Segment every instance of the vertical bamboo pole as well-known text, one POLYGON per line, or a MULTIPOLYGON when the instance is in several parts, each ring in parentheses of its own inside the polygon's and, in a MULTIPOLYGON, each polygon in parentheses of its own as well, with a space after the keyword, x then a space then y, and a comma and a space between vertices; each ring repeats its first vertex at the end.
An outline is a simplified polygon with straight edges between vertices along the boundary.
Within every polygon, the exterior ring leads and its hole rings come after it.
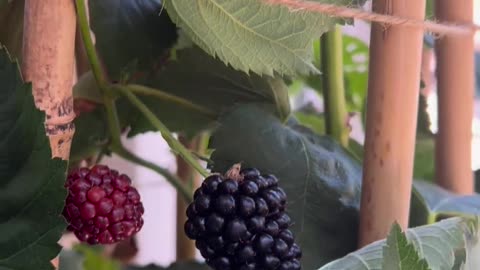
MULTIPOLYGON (((363 246, 386 236, 393 222, 397 221, 403 228, 407 228, 411 188, 412 182, 416 123, 418 104, 423 36, 423 30, 401 26, 386 26, 376 23, 372 23, 371 37, 367 120, 361 207, 359 245, 363 246)), ((425 11, 425 0, 373 0, 373 12, 395 15, 417 19, 423 19, 425 11)))
MULTIPOLYGON (((473 104, 475 83, 474 78, 474 34, 462 36, 448 36, 442 37, 436 41, 438 96, 438 131, 436 143, 436 158, 435 171, 438 184, 454 192, 461 194, 472 194, 474 189, 473 176, 471 165, 473 104)), ((473 0, 455 1, 436 0, 435 5, 435 13, 438 20, 456 23, 473 23, 473 0)))
POLYGON ((22 69, 25 80, 33 83, 33 92, 36 106, 46 113, 45 128, 49 138, 53 156, 68 160, 71 142, 74 132, 74 126, 72 122, 75 116, 73 109, 72 86, 74 62, 74 52, 76 17, 73 0, 25 0, 24 25, 23 52, 23 62, 22 69))
MULTIPOLYGON (((186 213, 186 209, 188 205, 185 201, 183 196, 179 194, 177 197, 177 224, 176 247, 176 257, 177 261, 186 261, 195 259, 196 249, 193 241, 186 236, 184 232, 184 225, 187 219, 186 213)), ((179 156, 177 156, 177 176, 186 184, 193 180, 193 184, 197 187, 200 181, 199 174, 179 156)), ((198 136, 190 141, 184 137, 180 136, 179 139, 182 144, 186 146, 187 149, 198 150, 201 144, 201 136, 198 136)))

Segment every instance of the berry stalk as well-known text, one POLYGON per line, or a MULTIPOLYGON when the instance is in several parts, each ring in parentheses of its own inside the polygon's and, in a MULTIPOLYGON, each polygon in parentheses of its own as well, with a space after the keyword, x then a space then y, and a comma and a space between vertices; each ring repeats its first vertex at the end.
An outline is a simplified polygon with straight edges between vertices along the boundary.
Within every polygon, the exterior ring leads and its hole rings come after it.
POLYGON ((122 146, 118 147, 112 147, 112 152, 129 161, 150 169, 165 177, 166 180, 176 188, 177 192, 182 195, 182 196, 186 202, 190 202, 193 196, 192 193, 193 193, 191 189, 189 189, 184 185, 181 182, 177 177, 171 174, 168 170, 157 165, 153 163, 143 159, 137 156, 130 152, 122 146))
POLYGON ((84 0, 75 0, 75 4, 77 9, 77 13, 79 28, 84 44, 87 55, 95 78, 103 98, 104 104, 107 114, 107 121, 111 137, 111 141, 110 150, 125 159, 153 170, 163 176, 180 192, 187 202, 191 200, 191 191, 186 188, 180 181, 166 170, 148 161, 142 159, 125 149, 121 141, 121 130, 115 105, 115 94, 110 86, 110 85, 102 68, 100 59, 97 53, 90 34, 89 24, 85 2, 84 0))
POLYGON ((108 87, 108 82, 103 71, 101 64, 90 34, 89 20, 88 19, 86 6, 84 0, 75 0, 75 4, 76 8, 79 27, 80 32, 84 43, 85 48, 93 74, 99 86, 101 92, 106 92, 108 87))
POLYGON ((182 98, 160 90, 158 89, 153 89, 149 87, 142 85, 133 84, 129 84, 125 86, 118 85, 118 87, 123 87, 128 88, 128 90, 135 94, 140 95, 153 97, 163 101, 167 101, 189 109, 197 112, 211 119, 217 119, 217 114, 213 111, 203 106, 194 103, 187 99, 182 98))
POLYGON ((143 102, 127 89, 122 87, 115 87, 118 91, 130 101, 150 122, 161 134, 162 136, 168 144, 170 148, 176 152, 180 156, 191 166, 200 173, 204 177, 208 175, 207 170, 202 167, 188 149, 185 148, 178 140, 174 138, 173 134, 168 129, 143 102))

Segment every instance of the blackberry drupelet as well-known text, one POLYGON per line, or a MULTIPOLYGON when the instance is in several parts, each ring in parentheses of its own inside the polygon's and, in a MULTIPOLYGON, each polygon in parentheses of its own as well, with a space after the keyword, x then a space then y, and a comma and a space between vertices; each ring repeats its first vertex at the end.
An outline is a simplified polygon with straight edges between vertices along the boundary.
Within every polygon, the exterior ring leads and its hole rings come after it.
MULTIPOLYGON (((67 229, 73 232, 80 241, 92 244, 109 244, 126 239, 140 230, 143 225, 143 221, 142 217, 144 210, 138 191, 131 185, 131 181, 129 177, 114 170, 110 170, 107 166, 97 165, 90 169, 86 168, 78 168, 69 173, 65 186, 68 190, 68 194, 63 212, 63 215, 69 224, 67 229)), ((195 223, 195 228, 201 228, 201 224, 195 223)))
POLYGON ((194 200, 186 210, 188 219, 185 224, 185 232, 188 237, 196 241, 196 246, 210 267, 216 270, 257 270, 261 269, 294 270, 300 270, 301 249, 294 241, 294 237, 289 228, 291 224, 291 219, 285 211, 287 201, 287 197, 283 189, 279 187, 277 178, 272 175, 262 175, 259 170, 251 168, 240 170, 240 165, 234 165, 225 176, 215 174, 206 178, 201 187, 195 191, 194 200))

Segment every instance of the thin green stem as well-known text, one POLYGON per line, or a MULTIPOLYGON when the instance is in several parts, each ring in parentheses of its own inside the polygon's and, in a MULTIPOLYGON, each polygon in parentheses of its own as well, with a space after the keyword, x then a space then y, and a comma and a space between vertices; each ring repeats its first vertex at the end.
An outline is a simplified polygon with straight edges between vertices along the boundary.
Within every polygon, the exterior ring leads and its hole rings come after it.
POLYGON ((189 202, 193 199, 192 190, 187 188, 173 175, 169 171, 139 157, 128 151, 123 145, 120 138, 121 130, 114 99, 111 89, 104 73, 97 53, 91 37, 86 7, 84 0, 75 0, 77 15, 80 31, 88 58, 91 66, 92 71, 102 94, 107 116, 107 120, 110 133, 112 137, 112 141, 110 146, 110 150, 126 160, 148 168, 160 174, 180 192, 186 201, 189 202))
POLYGON ((188 203, 192 201, 193 195, 192 189, 187 188, 186 186, 181 183, 180 179, 179 179, 168 171, 168 170, 161 167, 151 162, 145 160, 137 156, 130 152, 122 146, 112 146, 112 152, 129 161, 142 166, 150 169, 165 177, 166 180, 175 187, 185 200, 188 203))
POLYGON ((323 75, 322 84, 323 82, 323 92, 325 108, 326 122, 326 128, 327 134, 331 136, 341 143, 344 147, 348 147, 349 137, 349 129, 347 125, 347 112, 345 98, 343 64, 342 33, 338 25, 334 29, 324 34, 321 38, 321 67, 323 75))
POLYGON ((437 221, 436 218, 437 220, 437 215, 435 214, 430 213, 428 216, 427 220, 427 224, 432 224, 436 222, 437 221))
MULTIPOLYGON (((75 0, 78 21, 82 37, 88 58, 95 78, 102 94, 107 115, 107 120, 112 140, 110 147, 112 151, 121 157, 129 161, 148 168, 156 172, 165 177, 167 181, 173 185, 182 195, 187 202, 192 201, 192 190, 183 185, 180 180, 165 169, 160 167, 153 163, 145 160, 128 151, 123 145, 120 137, 121 131, 112 89, 109 84, 104 73, 97 53, 91 37, 85 2, 82 0, 75 0)), ((188 158, 188 150, 184 149, 179 149, 175 142, 179 144, 164 125, 160 122, 155 125, 161 132, 164 137, 173 149, 178 150, 184 159, 206 177, 207 173, 197 162, 194 167, 191 162, 196 160, 190 155, 188 158)), ((144 94, 150 93, 149 89, 145 89, 140 86, 134 86, 134 91, 136 90, 144 94)), ((158 122, 159 120, 137 99, 140 110, 145 113, 140 107, 147 109, 150 114, 149 120, 153 116, 158 122)), ((128 91, 126 92, 136 99, 136 97, 128 91)), ((172 100, 172 97, 163 96, 172 100)))
POLYGON ((117 146, 121 146, 121 142, 120 138, 121 130, 119 124, 117 113, 113 96, 109 88, 109 85, 102 70, 99 58, 94 45, 90 34, 90 30, 86 7, 84 0, 75 0, 78 22, 80 31, 83 41, 87 56, 97 83, 103 98, 107 116, 109 130, 112 137, 112 145, 117 146))
POLYGON ((173 150, 180 156, 191 166, 196 170, 203 176, 206 177, 208 173, 198 162, 195 157, 191 154, 189 150, 184 147, 172 134, 168 129, 156 116, 145 104, 126 88, 122 87, 116 87, 116 89, 130 101, 133 105, 139 109, 142 113, 157 130, 159 131, 170 147, 173 150))
POLYGON ((94 164, 99 164, 104 157, 105 155, 105 151, 103 148, 98 154, 95 159, 94 164))
POLYGON ((121 138, 121 130, 118 117, 116 108, 116 104, 113 98, 109 98, 106 94, 104 100, 104 105, 106 110, 107 116, 107 122, 109 129, 111 137, 111 144, 114 146, 120 146, 122 145, 121 138))
POLYGON ((92 70, 101 91, 107 91, 108 83, 103 72, 101 64, 94 45, 90 34, 90 30, 86 7, 84 0, 75 0, 77 15, 80 31, 84 44, 85 48, 92 70))
POLYGON ((180 97, 164 92, 160 90, 141 85, 130 84, 123 86, 118 86, 121 87, 128 88, 132 93, 140 95, 151 96, 167 102, 174 103, 183 107, 193 110, 197 111, 202 114, 210 118, 215 119, 217 115, 215 112, 207 108, 198 105, 191 102, 190 101, 180 97))

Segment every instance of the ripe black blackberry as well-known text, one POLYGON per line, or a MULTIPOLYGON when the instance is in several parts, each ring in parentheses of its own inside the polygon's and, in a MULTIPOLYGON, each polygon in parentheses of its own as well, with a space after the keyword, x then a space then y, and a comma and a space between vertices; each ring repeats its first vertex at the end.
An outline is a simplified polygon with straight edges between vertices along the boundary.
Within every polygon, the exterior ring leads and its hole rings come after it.
POLYGON ((67 229, 73 232, 80 241, 92 244, 109 244, 126 239, 140 230, 143 225, 143 221, 142 217, 144 210, 138 191, 131 185, 131 181, 129 177, 114 170, 110 170, 107 166, 97 165, 90 169, 86 168, 76 169, 69 173, 65 186, 68 190, 68 194, 63 212, 63 214, 69 224, 67 229))
POLYGON ((216 270, 255 270, 259 269, 294 270, 301 269, 300 263, 301 251, 298 245, 294 243, 293 233, 289 229, 292 220, 285 211, 287 201, 287 197, 283 189, 279 187, 277 178, 272 175, 262 175, 256 168, 240 169, 240 165, 234 165, 225 176, 215 174, 206 178, 201 187, 195 191, 194 200, 189 206, 186 211, 188 219, 185 224, 185 233, 190 238, 196 240, 196 245, 209 266, 216 270))

